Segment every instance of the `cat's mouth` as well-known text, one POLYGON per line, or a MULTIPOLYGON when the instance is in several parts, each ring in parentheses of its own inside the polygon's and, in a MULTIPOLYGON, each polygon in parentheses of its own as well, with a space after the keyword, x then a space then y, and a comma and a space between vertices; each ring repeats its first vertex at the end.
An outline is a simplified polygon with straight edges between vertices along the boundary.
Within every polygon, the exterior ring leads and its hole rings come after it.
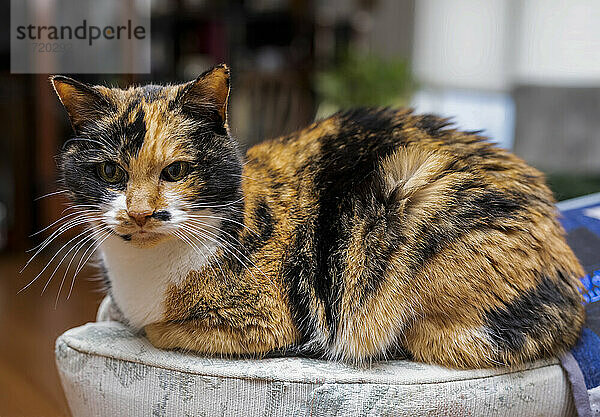
POLYGON ((142 248, 147 247, 151 247, 169 238, 168 234, 153 231, 143 230, 138 230, 126 234, 116 233, 122 240, 134 246, 142 248))
POLYGON ((141 229, 129 234, 132 237, 137 237, 143 239, 160 236, 164 236, 164 233, 161 233, 156 231, 152 231, 141 229))
POLYGON ((128 233, 121 233, 115 232, 115 234, 125 241, 130 242, 136 243, 155 242, 159 240, 165 238, 166 234, 159 232, 141 229, 128 233))

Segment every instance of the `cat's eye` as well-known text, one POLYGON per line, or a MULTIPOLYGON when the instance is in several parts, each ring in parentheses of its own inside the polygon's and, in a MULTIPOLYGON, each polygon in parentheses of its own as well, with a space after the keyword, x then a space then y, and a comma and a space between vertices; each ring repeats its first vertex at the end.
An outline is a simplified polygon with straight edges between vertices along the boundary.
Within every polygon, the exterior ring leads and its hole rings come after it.
POLYGON ((189 163, 183 161, 179 161, 171 164, 164 169, 163 170, 161 175, 164 180, 172 182, 178 181, 184 178, 189 172, 189 167, 190 169, 189 163))
POLYGON ((97 175, 103 180, 109 183, 113 184, 117 183, 122 182, 126 175, 125 170, 115 163, 110 161, 106 161, 108 162, 103 162, 97 165, 97 175))

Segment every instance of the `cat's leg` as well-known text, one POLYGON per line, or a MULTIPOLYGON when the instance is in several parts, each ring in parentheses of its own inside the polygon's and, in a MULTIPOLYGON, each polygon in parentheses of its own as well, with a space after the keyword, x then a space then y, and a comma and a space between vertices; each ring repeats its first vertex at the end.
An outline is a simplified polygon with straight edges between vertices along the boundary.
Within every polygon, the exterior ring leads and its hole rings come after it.
POLYGON ((543 219, 529 231, 513 231, 509 238, 505 233, 495 230, 472 231, 442 251, 415 276, 413 282, 420 292, 422 315, 404 331, 405 345, 417 360, 454 367, 490 367, 502 365, 516 365, 546 357, 559 355, 575 344, 584 320, 582 298, 577 286, 579 276, 583 273, 574 256, 549 220, 543 219), (522 249, 536 247, 536 251, 522 249), (540 244, 544 238, 547 245, 540 244))
POLYGON ((498 347, 494 347, 483 327, 472 327, 459 324, 455 325, 444 323, 438 320, 432 319, 417 322, 404 335, 405 339, 404 344, 411 353, 414 360, 427 363, 441 365, 452 368, 486 368, 506 365, 499 357, 498 347))
POLYGON ((205 271, 192 271, 184 284, 170 289, 164 303, 166 310, 164 318, 160 321, 145 326, 146 336, 155 347, 167 349, 182 349, 212 355, 261 355, 272 350, 285 348, 295 343, 298 338, 298 331, 294 325, 279 286, 275 285, 262 275, 248 273, 233 280, 217 277, 205 271))
POLYGON ((156 347, 164 349, 180 349, 197 352, 209 355, 228 356, 260 356, 268 352, 285 346, 285 337, 271 328, 260 326, 250 326, 239 328, 221 325, 208 325, 199 320, 187 320, 182 322, 162 322, 150 324, 145 327, 146 335, 150 342, 156 347))
POLYGON ((558 355, 567 350, 569 346, 573 344, 578 332, 574 330, 561 335, 551 334, 552 330, 540 338, 536 333, 535 329, 509 328, 513 324, 507 323, 507 328, 503 330, 507 333, 499 343, 498 336, 490 333, 490 329, 485 326, 473 327, 443 324, 438 320, 433 319, 419 322, 412 328, 406 332, 404 344, 411 354, 414 360, 454 368, 462 368, 466 369, 499 367, 506 366, 516 366, 546 357, 558 355))
POLYGON ((462 306, 456 305, 446 310, 444 314, 426 314, 403 332, 403 343, 416 360, 459 368, 472 368, 506 366, 513 366, 547 357, 559 355, 569 349, 577 340, 584 318, 583 309, 578 292, 562 274, 557 278, 542 277, 539 282, 529 289, 510 296, 506 293, 502 302, 464 302, 462 306))

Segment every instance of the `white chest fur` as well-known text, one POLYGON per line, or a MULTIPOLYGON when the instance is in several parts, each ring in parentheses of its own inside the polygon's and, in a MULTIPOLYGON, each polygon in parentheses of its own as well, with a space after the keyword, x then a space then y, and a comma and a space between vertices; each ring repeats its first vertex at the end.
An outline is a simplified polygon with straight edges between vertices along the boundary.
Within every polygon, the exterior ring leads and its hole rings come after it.
POLYGON ((137 248, 117 237, 110 236, 101 246, 101 255, 111 283, 112 297, 132 326, 136 328, 140 328, 153 322, 160 321, 164 313, 164 303, 166 292, 170 285, 180 285, 191 270, 198 269, 206 262, 206 258, 183 242, 177 239, 173 239, 150 248, 137 248))

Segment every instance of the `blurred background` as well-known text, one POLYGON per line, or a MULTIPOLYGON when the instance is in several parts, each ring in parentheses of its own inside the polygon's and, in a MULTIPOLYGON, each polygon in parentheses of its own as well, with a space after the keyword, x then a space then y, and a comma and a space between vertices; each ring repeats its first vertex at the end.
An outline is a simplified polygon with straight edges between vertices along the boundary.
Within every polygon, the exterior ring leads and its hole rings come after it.
MULTIPOLYGON (((86 82, 125 86, 132 83, 189 81, 212 65, 227 62, 233 71, 230 110, 231 131, 244 147, 293 130, 343 108, 362 105, 405 105, 451 117, 462 129, 479 130, 545 172, 558 200, 600 191, 600 2, 592 0, 287 0, 151 0, 151 74, 84 74, 72 76, 86 82)), ((55 304, 53 282, 44 298, 39 296, 44 282, 15 297, 15 293, 41 270, 48 258, 43 258, 18 279, 16 271, 27 261, 23 252, 41 240, 28 236, 59 218, 65 206, 61 195, 35 200, 56 190, 55 153, 71 133, 68 121, 48 82, 48 74, 10 74, 10 1, 2 0, 0 51, 0 248, 0 340, 0 415, 64 415, 68 412, 54 371, 52 345, 54 338, 67 328, 91 320, 102 294, 92 291, 100 286, 85 279, 95 273, 86 269, 76 283, 73 298, 55 304)))

